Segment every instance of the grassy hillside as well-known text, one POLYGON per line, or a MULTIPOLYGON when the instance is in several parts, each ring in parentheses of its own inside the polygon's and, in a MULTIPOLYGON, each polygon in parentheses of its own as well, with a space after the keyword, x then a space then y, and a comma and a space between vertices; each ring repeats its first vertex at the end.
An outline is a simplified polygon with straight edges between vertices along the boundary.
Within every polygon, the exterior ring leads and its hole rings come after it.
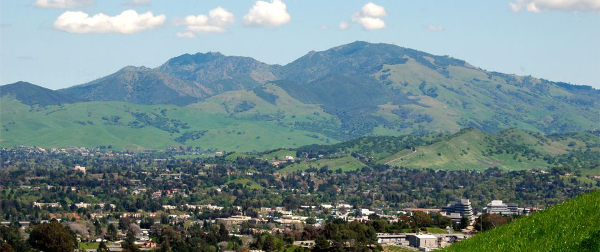
MULTIPOLYGON (((403 150, 382 160, 381 163, 397 166, 420 168, 449 169, 486 169, 490 167, 496 167, 506 170, 547 168, 549 165, 547 157, 561 155, 576 151, 583 151, 588 150, 596 152, 600 150, 600 137, 587 133, 558 136, 547 136, 537 133, 512 129, 492 134, 473 129, 468 129, 429 145, 419 146, 412 152, 403 150)), ((598 168, 597 164, 589 168, 598 168)))
POLYGON ((332 135, 337 131, 340 123, 332 116, 324 111, 317 105, 303 103, 292 97, 280 87, 273 84, 266 84, 251 90, 239 90, 226 92, 209 98, 203 101, 189 105, 188 107, 195 108, 204 113, 224 115, 234 118, 243 120, 262 121, 269 121, 282 126, 332 135))
MULTIPOLYGON (((294 149, 299 156, 305 156, 319 160, 336 159, 342 156, 353 156, 359 158, 361 162, 368 163, 401 167, 459 170, 483 170, 494 167, 504 170, 519 170, 556 168, 564 168, 576 170, 580 173, 576 176, 583 178, 587 176, 600 175, 600 136, 596 133, 583 132, 577 133, 546 135, 539 133, 514 129, 505 130, 495 133, 488 133, 472 128, 466 128, 454 134, 444 133, 432 133, 420 136, 408 135, 395 137, 391 136, 379 136, 365 137, 330 145, 311 145, 294 149)), ((309 167, 305 164, 301 166, 292 166, 296 169, 309 167)), ((313 167, 321 168, 314 164, 313 167)), ((584 182, 596 182, 590 180, 584 182)))
POLYGON ((121 102, 89 102, 37 108, 25 105, 6 95, 0 101, 0 112, 2 128, 0 135, 0 146, 9 147, 20 145, 34 145, 45 147, 85 146, 91 147, 112 145, 116 149, 163 149, 169 146, 190 146, 232 151, 260 151, 284 147, 297 147, 308 144, 332 142, 336 141, 317 133, 293 129, 274 122, 234 118, 224 115, 205 113, 193 108, 181 107, 170 105, 140 105, 121 102))
POLYGON ((441 251, 569 251, 600 251, 600 190, 591 193, 579 196, 568 201, 545 210, 517 220, 513 222, 478 235, 470 239, 460 242, 441 251))
POLYGON ((527 76, 519 76, 488 71, 471 65, 464 61, 447 56, 440 56, 388 44, 376 44, 358 41, 317 52, 313 51, 287 65, 269 65, 247 57, 227 56, 213 52, 182 55, 171 59, 158 68, 126 67, 113 74, 88 83, 58 91, 84 100, 105 101, 121 101, 139 104, 160 104, 189 105, 207 113, 227 115, 238 120, 262 121, 296 129, 318 133, 342 141, 369 135, 387 135, 422 134, 430 132, 455 132, 466 127, 473 127, 488 132, 495 132, 510 128, 516 128, 549 134, 584 131, 596 128, 600 119, 600 90, 587 86, 578 86, 527 76))
POLYGON ((0 86, 0 97, 7 96, 11 96, 25 104, 35 106, 41 106, 56 105, 68 103, 72 103, 80 101, 79 99, 45 88, 30 83, 24 82, 16 82, 16 83, 0 86))
POLYGON ((290 172, 306 170, 310 168, 320 169, 325 166, 330 170, 336 170, 340 169, 343 171, 347 171, 356 170, 361 168, 365 166, 365 165, 355 158, 350 156, 343 156, 345 157, 330 158, 322 159, 311 161, 302 161, 288 166, 280 170, 282 172, 290 172))

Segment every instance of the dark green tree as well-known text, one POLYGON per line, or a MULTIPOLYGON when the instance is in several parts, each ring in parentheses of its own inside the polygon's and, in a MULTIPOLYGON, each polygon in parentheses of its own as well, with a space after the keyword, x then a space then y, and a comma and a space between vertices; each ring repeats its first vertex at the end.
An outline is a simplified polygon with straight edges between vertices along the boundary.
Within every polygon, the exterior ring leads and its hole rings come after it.
POLYGON ((27 243, 25 243, 19 232, 18 228, 12 227, 0 226, 0 247, 1 245, 0 251, 14 251, 19 252, 24 251, 28 251, 29 247, 27 243))
POLYGON ((31 232, 29 239, 29 243, 33 248, 38 249, 42 251, 63 252, 72 252, 75 248, 76 239, 72 232, 71 232, 61 224, 55 221, 54 222, 46 223, 34 226, 31 232))
POLYGON ((111 223, 110 225, 109 223, 107 230, 107 234, 109 238, 110 241, 116 241, 117 239, 117 234, 118 232, 116 226, 111 223))

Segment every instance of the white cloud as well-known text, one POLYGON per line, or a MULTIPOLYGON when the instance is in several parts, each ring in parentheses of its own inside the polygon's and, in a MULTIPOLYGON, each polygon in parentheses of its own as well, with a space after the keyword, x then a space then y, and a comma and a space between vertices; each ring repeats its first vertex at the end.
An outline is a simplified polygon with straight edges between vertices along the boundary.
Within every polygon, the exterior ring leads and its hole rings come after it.
POLYGON ((514 2, 510 2, 509 5, 510 9, 514 12, 519 12, 523 10, 535 13, 539 13, 543 11, 553 10, 556 11, 583 11, 600 12, 600 0, 515 0, 514 2))
POLYGON ((152 0, 131 0, 129 1, 124 3, 123 5, 130 6, 145 6, 150 5, 152 4, 152 0))
POLYGON ((362 7, 361 11, 363 15, 371 17, 382 17, 387 16, 387 13, 384 7, 382 6, 380 6, 371 2, 369 2, 362 7))
POLYGON ((255 4, 243 18, 245 26, 258 27, 277 27, 286 24, 292 19, 286 9, 286 4, 280 0, 273 0, 272 2, 258 1, 255 4))
POLYGON ((176 35, 177 37, 182 38, 195 38, 196 36, 193 32, 189 32, 189 31, 187 32, 177 32, 176 35))
POLYGON ((75 8, 86 7, 91 5, 94 4, 94 0, 36 0, 33 4, 34 7, 43 8, 75 8))
POLYGON ((198 16, 191 15, 182 20, 175 20, 174 23, 178 25, 186 25, 188 31, 198 32, 213 33, 218 33, 227 32, 226 28, 234 23, 235 21, 234 15, 232 13, 221 7, 218 7, 210 11, 208 15, 196 15, 198 16))
MULTIPOLYGON (((360 24, 364 29, 369 30, 373 30, 382 29, 386 27, 385 21, 381 17, 387 16, 387 12, 384 7, 370 2, 362 6, 361 10, 354 13, 351 18, 353 22, 360 24)), ((340 29, 342 29, 341 22, 340 24, 340 29)))
POLYGON ((326 24, 323 24, 319 27, 323 30, 326 30, 330 27, 326 24))
POLYGON ((78 11, 68 11, 59 16, 54 23, 54 28, 72 33, 77 33, 81 34, 86 33, 116 33, 129 34, 156 28, 162 25, 166 19, 166 15, 154 15, 150 12, 139 14, 134 10, 127 10, 116 16, 111 16, 101 13, 91 16, 84 12, 78 11))
POLYGON ((364 29, 369 30, 373 30, 382 29, 386 27, 386 25, 384 21, 380 18, 366 17, 359 17, 352 20, 362 25, 364 29))
POLYGON ((345 30, 349 28, 350 26, 351 25, 347 22, 340 22, 338 26, 340 30, 345 30))
POLYGON ((445 29, 444 27, 440 25, 436 25, 430 24, 431 25, 427 25, 426 28, 428 30, 434 32, 444 31, 445 29))

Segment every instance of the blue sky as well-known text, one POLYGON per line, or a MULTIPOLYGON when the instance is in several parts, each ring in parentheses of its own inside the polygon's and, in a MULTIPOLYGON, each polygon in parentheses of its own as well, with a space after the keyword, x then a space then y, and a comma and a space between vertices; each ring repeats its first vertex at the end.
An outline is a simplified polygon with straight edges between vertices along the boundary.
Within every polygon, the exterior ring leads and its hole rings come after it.
POLYGON ((358 40, 388 43, 465 60, 473 65, 490 70, 600 87, 600 0, 426 0, 410 1, 390 0, 360 1, 350 0, 268 0, 264 1, 248 0, 214 1, 208 0, 71 0, 1 0, 0 5, 0 85, 23 80, 53 89, 63 88, 87 82, 112 73, 127 65, 157 67, 170 58, 186 53, 217 51, 227 55, 249 56, 270 64, 286 64, 312 50, 323 50, 358 40), (340 22, 346 23, 348 27, 341 29, 340 22), (94 19, 89 18, 100 13, 105 14, 94 19), (124 13, 121 18, 110 18, 124 13))

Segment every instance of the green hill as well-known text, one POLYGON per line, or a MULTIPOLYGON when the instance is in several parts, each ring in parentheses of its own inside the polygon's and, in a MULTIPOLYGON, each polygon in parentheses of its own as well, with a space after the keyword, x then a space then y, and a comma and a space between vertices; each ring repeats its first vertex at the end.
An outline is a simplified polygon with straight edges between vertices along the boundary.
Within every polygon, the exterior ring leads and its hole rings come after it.
POLYGON ((0 97, 10 96, 20 101, 25 104, 33 106, 36 105, 40 106, 57 105, 61 104, 72 103, 80 101, 79 99, 66 95, 62 93, 45 88, 26 82, 16 82, 16 83, 0 86, 0 97))
POLYGON ((543 211, 534 213, 530 216, 521 218, 513 222, 475 236, 444 249, 441 251, 560 251, 600 251, 600 190, 591 193, 579 196, 543 211))
MULTIPOLYGON (((586 175, 591 174, 600 175, 600 136, 596 133, 585 132, 545 135, 540 133, 515 129, 509 129, 494 133, 489 133, 473 128, 466 128, 454 134, 444 133, 432 133, 420 136, 406 135, 397 137, 385 136, 364 137, 345 142, 329 145, 313 145, 300 147, 295 149, 299 156, 306 156, 319 159, 335 159, 351 155, 375 164, 414 168, 424 168, 455 170, 483 170, 494 167, 504 170, 546 169, 550 167, 563 167, 578 170, 586 175)), ((303 166, 296 166, 291 170, 296 170, 300 167, 307 167, 311 162, 313 167, 320 168, 314 160, 303 166)), ((336 166, 332 169, 341 168, 346 171, 345 167, 336 166)))
MULTIPOLYGON (((311 131, 318 132, 339 140, 347 140, 366 135, 396 135, 437 131, 457 131, 465 127, 473 127, 491 132, 514 127, 548 133, 555 133, 579 131, 595 128, 600 120, 600 91, 587 86, 578 86, 525 76, 510 75, 484 70, 471 65, 464 61, 447 56, 441 56, 388 44, 377 44, 358 41, 318 52, 312 51, 292 62, 283 66, 265 64, 249 57, 227 56, 212 52, 180 55, 171 59, 161 66, 153 69, 141 67, 126 67, 113 74, 85 84, 72 87, 59 91, 78 98, 97 101, 123 101, 141 104, 166 104, 185 105, 210 98, 214 101, 223 99, 217 95, 229 92, 259 90, 268 82, 280 87, 284 94, 307 105, 318 106, 340 123, 335 128, 302 124, 303 127, 312 127, 311 131)), ((273 96, 260 96, 265 92, 258 92, 259 98, 272 103, 273 96)), ((259 120, 269 120, 270 116, 259 120)))
MULTIPOLYGON (((556 135, 546 136, 538 133, 511 129, 491 134, 477 130, 465 130, 430 145, 416 147, 413 152, 401 151, 382 160, 381 163, 397 166, 420 168, 449 169, 486 169, 490 167, 497 167, 505 170, 545 168, 549 166, 548 158, 567 154, 572 152, 589 150, 600 154, 600 137, 589 133, 582 133, 560 137, 556 135)), ((597 161, 592 166, 598 167, 597 161)))
POLYGON ((142 105, 120 102, 85 102, 33 108, 5 95, 0 101, 0 116, 2 123, 2 131, 0 131, 0 146, 9 147, 20 145, 36 145, 42 147, 57 147, 80 146, 91 147, 112 145, 115 149, 164 149, 170 146, 191 146, 209 149, 247 151, 261 151, 283 147, 291 148, 314 143, 326 143, 334 140, 320 134, 301 130, 296 130, 271 121, 259 121, 248 119, 232 118, 226 115, 201 113, 196 109, 171 105, 142 105))
MULTIPOLYGON (((230 151, 247 151, 347 141, 365 136, 398 136, 410 134, 422 135, 433 132, 456 132, 469 126, 490 133, 515 128, 547 134, 588 131, 597 128, 600 121, 600 90, 525 76, 510 75, 484 70, 448 56, 438 56, 394 45, 355 42, 318 52, 312 52, 284 66, 266 64, 248 57, 226 56, 219 53, 185 54, 171 59, 158 68, 125 67, 115 73, 82 85, 54 91, 31 85, 4 86, 0 89, 2 102, 8 104, 14 99, 32 107, 27 109, 17 105, 0 107, 1 113, 9 117, 0 121, 3 129, 0 146, 31 145, 62 147, 66 144, 89 146, 107 145, 107 138, 74 135, 82 140, 64 140, 63 132, 109 132, 115 142, 110 144, 119 148, 159 148, 177 143, 186 146, 216 147, 230 151), (87 113, 74 106, 62 106, 59 113, 39 110, 36 106, 60 105, 79 101, 93 101, 97 107, 115 107, 113 102, 128 102, 122 106, 148 111, 165 107, 184 113, 173 113, 127 121, 131 127, 103 123, 88 125, 87 113), (134 136, 143 138, 147 135, 129 131, 141 125, 151 125, 167 119, 173 124, 184 121, 187 128, 167 131, 164 125, 154 128, 164 131, 139 140, 120 141, 134 136), (72 116, 68 118, 52 118, 62 114, 72 116), (227 122, 213 125, 213 121, 227 122), (156 121, 148 123, 139 120, 156 121)), ((425 157, 440 153, 433 165, 445 165, 456 168, 473 167, 500 162, 512 167, 520 160, 508 155, 493 157, 472 154, 486 150, 486 143, 473 147, 476 151, 465 150, 470 140, 457 140, 445 147, 440 145, 411 155, 425 157), (464 164, 444 158, 462 155, 464 164)), ((102 116, 109 118, 133 116, 131 112, 110 110, 102 116)), ((539 167, 539 161, 528 158, 523 166, 527 168, 539 167)), ((425 166, 417 161, 405 160, 411 165, 419 167, 425 166)), ((82 108, 90 107, 89 103, 80 103, 82 108)))

